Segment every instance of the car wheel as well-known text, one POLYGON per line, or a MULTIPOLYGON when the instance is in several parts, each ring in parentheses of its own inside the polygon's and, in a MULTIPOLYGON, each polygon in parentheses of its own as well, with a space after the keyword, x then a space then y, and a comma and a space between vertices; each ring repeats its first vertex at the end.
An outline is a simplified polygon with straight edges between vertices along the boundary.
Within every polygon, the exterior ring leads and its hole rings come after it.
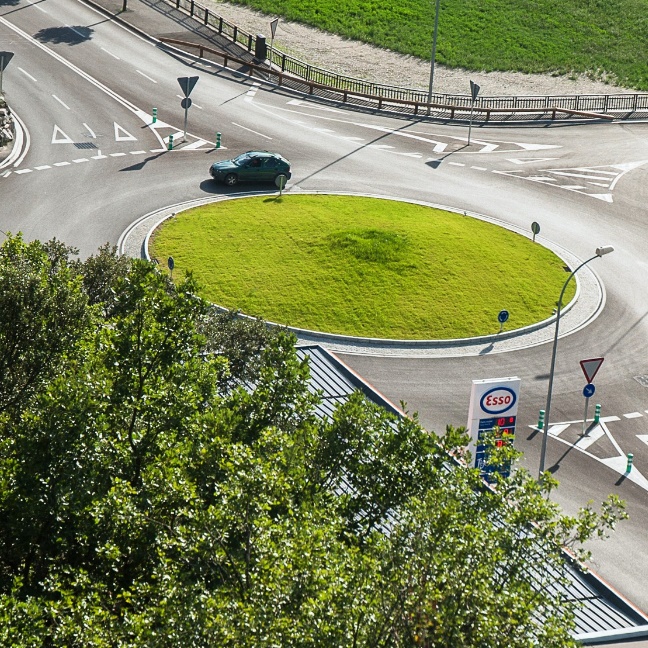
POLYGON ((238 182, 238 178, 236 174, 231 173, 227 175, 226 175, 224 179, 224 181, 225 185, 230 186, 235 186, 238 182))

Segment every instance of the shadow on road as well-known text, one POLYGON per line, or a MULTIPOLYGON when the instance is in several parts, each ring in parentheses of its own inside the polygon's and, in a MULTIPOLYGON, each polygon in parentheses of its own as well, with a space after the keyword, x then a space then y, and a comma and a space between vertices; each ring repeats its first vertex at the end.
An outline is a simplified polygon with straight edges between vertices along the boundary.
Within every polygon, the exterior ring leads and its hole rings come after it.
POLYGON ((206 193, 216 195, 233 195, 242 193, 249 194, 253 194, 266 195, 274 191, 279 191, 270 183, 249 183, 239 184, 233 187, 228 187, 222 184, 218 183, 211 179, 205 179, 200 184, 200 189, 206 193))
POLYGON ((86 26, 63 26, 59 27, 50 27, 42 29, 33 36, 38 40, 45 43, 74 45, 79 44, 91 39, 94 30, 86 26))
POLYGON ((142 170, 147 163, 156 159, 162 155, 166 154, 166 151, 150 156, 139 162, 133 165, 119 169, 119 172, 128 171, 138 171, 142 170))

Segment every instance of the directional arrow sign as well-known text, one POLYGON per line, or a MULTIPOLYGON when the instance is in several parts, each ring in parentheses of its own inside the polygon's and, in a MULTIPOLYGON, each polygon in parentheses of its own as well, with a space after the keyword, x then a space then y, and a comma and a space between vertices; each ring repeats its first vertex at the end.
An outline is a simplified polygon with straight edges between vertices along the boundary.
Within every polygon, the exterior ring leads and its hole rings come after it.
POLYGON ((185 97, 189 97, 191 93, 199 78, 197 75, 192 77, 180 77, 177 79, 183 92, 185 97))
POLYGON ((580 361, 581 368, 587 380, 588 384, 592 383, 594 378, 603 362, 605 358, 594 358, 580 361))

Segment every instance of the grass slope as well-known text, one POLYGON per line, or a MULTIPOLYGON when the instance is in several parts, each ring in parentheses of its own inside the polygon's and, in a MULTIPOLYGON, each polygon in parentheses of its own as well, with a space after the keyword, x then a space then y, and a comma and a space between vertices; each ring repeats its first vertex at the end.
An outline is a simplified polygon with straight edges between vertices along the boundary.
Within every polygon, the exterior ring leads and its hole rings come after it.
MULTIPOLYGON (((218 304, 279 323, 337 333, 375 337, 411 339, 438 339, 488 334, 498 331, 497 314, 504 307, 512 314, 505 328, 517 328, 549 317, 566 276, 562 262, 553 253, 523 237, 493 225, 464 216, 412 204, 357 197, 329 196, 285 196, 281 198, 259 197, 219 202, 185 212, 168 222, 153 237, 151 254, 161 260, 173 255, 176 265, 175 276, 189 269, 204 287, 203 296, 218 304)), ((571 285, 568 300, 575 294, 571 285)))
MULTIPOLYGON (((648 0, 441 0, 437 62, 473 70, 509 70, 525 72, 587 73, 596 78, 615 77, 620 85, 648 91, 648 0)), ((434 0, 402 0, 398 3, 373 0, 232 0, 233 4, 245 5, 273 15, 277 15, 347 37, 371 43, 403 53, 429 59, 434 16, 434 0)))

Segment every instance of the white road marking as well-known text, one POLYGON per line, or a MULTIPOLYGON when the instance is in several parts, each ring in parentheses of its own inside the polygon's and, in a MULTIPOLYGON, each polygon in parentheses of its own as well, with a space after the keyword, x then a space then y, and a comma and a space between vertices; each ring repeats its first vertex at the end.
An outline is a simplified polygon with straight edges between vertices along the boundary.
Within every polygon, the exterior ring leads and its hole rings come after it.
POLYGON ((117 60, 121 60, 119 57, 108 50, 102 47, 101 46, 101 50, 117 60))
POLYGON ((136 68, 136 72, 145 78, 154 83, 157 84, 157 81, 146 74, 137 69, 136 68))
POLYGON ((520 165, 527 164, 535 162, 548 161, 554 160, 559 158, 536 158, 520 159, 514 158, 512 159, 508 159, 509 162, 520 165))
POLYGON ((554 170, 549 171, 556 175, 563 176, 588 179, 595 180, 604 180, 609 179, 604 176, 600 176, 598 175, 573 173, 566 171, 554 170))
POLYGON ((199 148, 209 143, 204 140, 200 139, 197 140, 197 141, 191 144, 182 147, 182 150, 194 150, 199 148))
POLYGON ((54 165, 52 166, 59 167, 66 166, 71 164, 72 163, 66 161, 64 162, 54 163, 54 165))
POLYGON ((601 460, 601 462, 618 473, 625 476, 626 478, 635 483, 643 489, 648 491, 648 481, 634 465, 629 473, 626 471, 627 465, 627 456, 618 456, 601 460))
POLYGON ((74 143, 72 139, 66 134, 56 125, 54 125, 53 133, 51 143, 56 144, 60 143, 63 144, 74 143))
POLYGON ((130 154, 133 155, 137 155, 146 154, 146 151, 144 150, 140 150, 136 151, 131 151, 130 154))
POLYGON ((137 138, 131 134, 122 127, 115 122, 114 123, 114 127, 115 141, 137 141, 137 138))
POLYGON ((112 157, 117 157, 126 156, 126 153, 120 152, 118 153, 113 153, 109 154, 111 158, 112 157))
POLYGON ((87 34, 85 34, 79 31, 73 27, 69 25, 65 25, 65 27, 69 28, 71 30, 79 36, 83 38, 84 40, 87 38, 87 34))
POLYGON ((59 102, 62 106, 68 110, 70 110, 69 106, 68 106, 59 98, 56 95, 52 94, 52 97, 59 102))
POLYGON ((6 178, 7 177, 13 172, 11 171, 6 171, 3 175, 2 177, 6 178))
POLYGON ((77 164, 80 163, 88 162, 90 161, 86 158, 80 158, 76 159, 73 159, 72 162, 77 164))
POLYGON ((465 164, 461 163, 453 162, 449 162, 449 165, 457 166, 462 167, 466 166, 465 164))
POLYGON ((33 167, 36 168, 34 169, 39 171, 49 169, 52 167, 49 165, 42 165, 40 166, 33 167))
POLYGON ((89 133, 91 138, 96 138, 96 135, 92 129, 85 123, 83 123, 83 125, 89 133))
POLYGON ((640 412, 633 412, 631 413, 623 414, 624 417, 628 419, 630 419, 639 418, 643 416, 640 412))
POLYGON ((580 449, 585 449, 589 447, 599 439, 606 434, 600 425, 597 425, 592 429, 585 435, 581 436, 579 440, 573 445, 580 449))
POLYGON ((315 105, 301 100, 294 99, 287 102, 288 105, 300 105, 304 104, 311 109, 341 114, 345 111, 324 106, 315 105))
POLYGON ((17 68, 20 70, 20 71, 34 82, 37 82, 36 78, 35 78, 30 74, 20 67, 17 68))
POLYGON ((244 130, 248 131, 265 138, 270 140, 274 139, 272 137, 265 135, 246 127, 239 124, 235 122, 232 122, 232 124, 243 129, 244 130))
POLYGON ((620 417, 616 416, 607 416, 606 417, 602 417, 598 420, 603 423, 612 422, 617 422, 621 420, 620 417))
POLYGON ((381 150, 388 150, 396 148, 394 146, 377 144, 370 144, 366 146, 368 147, 366 148, 371 148, 381 150))
POLYGON ((557 437, 566 429, 568 428, 570 424, 568 423, 566 424, 552 425, 549 429, 548 433, 552 436, 557 437))
MULTIPOLYGON (((526 150, 543 150, 561 148, 563 147, 560 145, 538 144, 523 143, 513 142, 518 146, 526 150)), ((552 159, 551 157, 546 159, 552 159)))
POLYGON ((31 173, 32 171, 32 169, 24 169, 20 170, 16 170, 15 172, 16 174, 20 174, 31 173))
POLYGON ((40 6, 40 2, 32 2, 32 0, 27 0, 28 2, 31 6, 36 8, 42 12, 47 14, 48 13, 45 9, 40 6))
POLYGON ((92 156, 92 159, 97 159, 95 160, 103 159, 107 159, 108 156, 104 155, 102 155, 101 150, 98 150, 98 154, 96 156, 92 156))
POLYGON ((474 166, 469 167, 476 170, 484 171, 488 170, 484 167, 474 166))
POLYGON ((648 435, 636 435, 639 440, 640 440, 647 445, 648 445, 648 435))

